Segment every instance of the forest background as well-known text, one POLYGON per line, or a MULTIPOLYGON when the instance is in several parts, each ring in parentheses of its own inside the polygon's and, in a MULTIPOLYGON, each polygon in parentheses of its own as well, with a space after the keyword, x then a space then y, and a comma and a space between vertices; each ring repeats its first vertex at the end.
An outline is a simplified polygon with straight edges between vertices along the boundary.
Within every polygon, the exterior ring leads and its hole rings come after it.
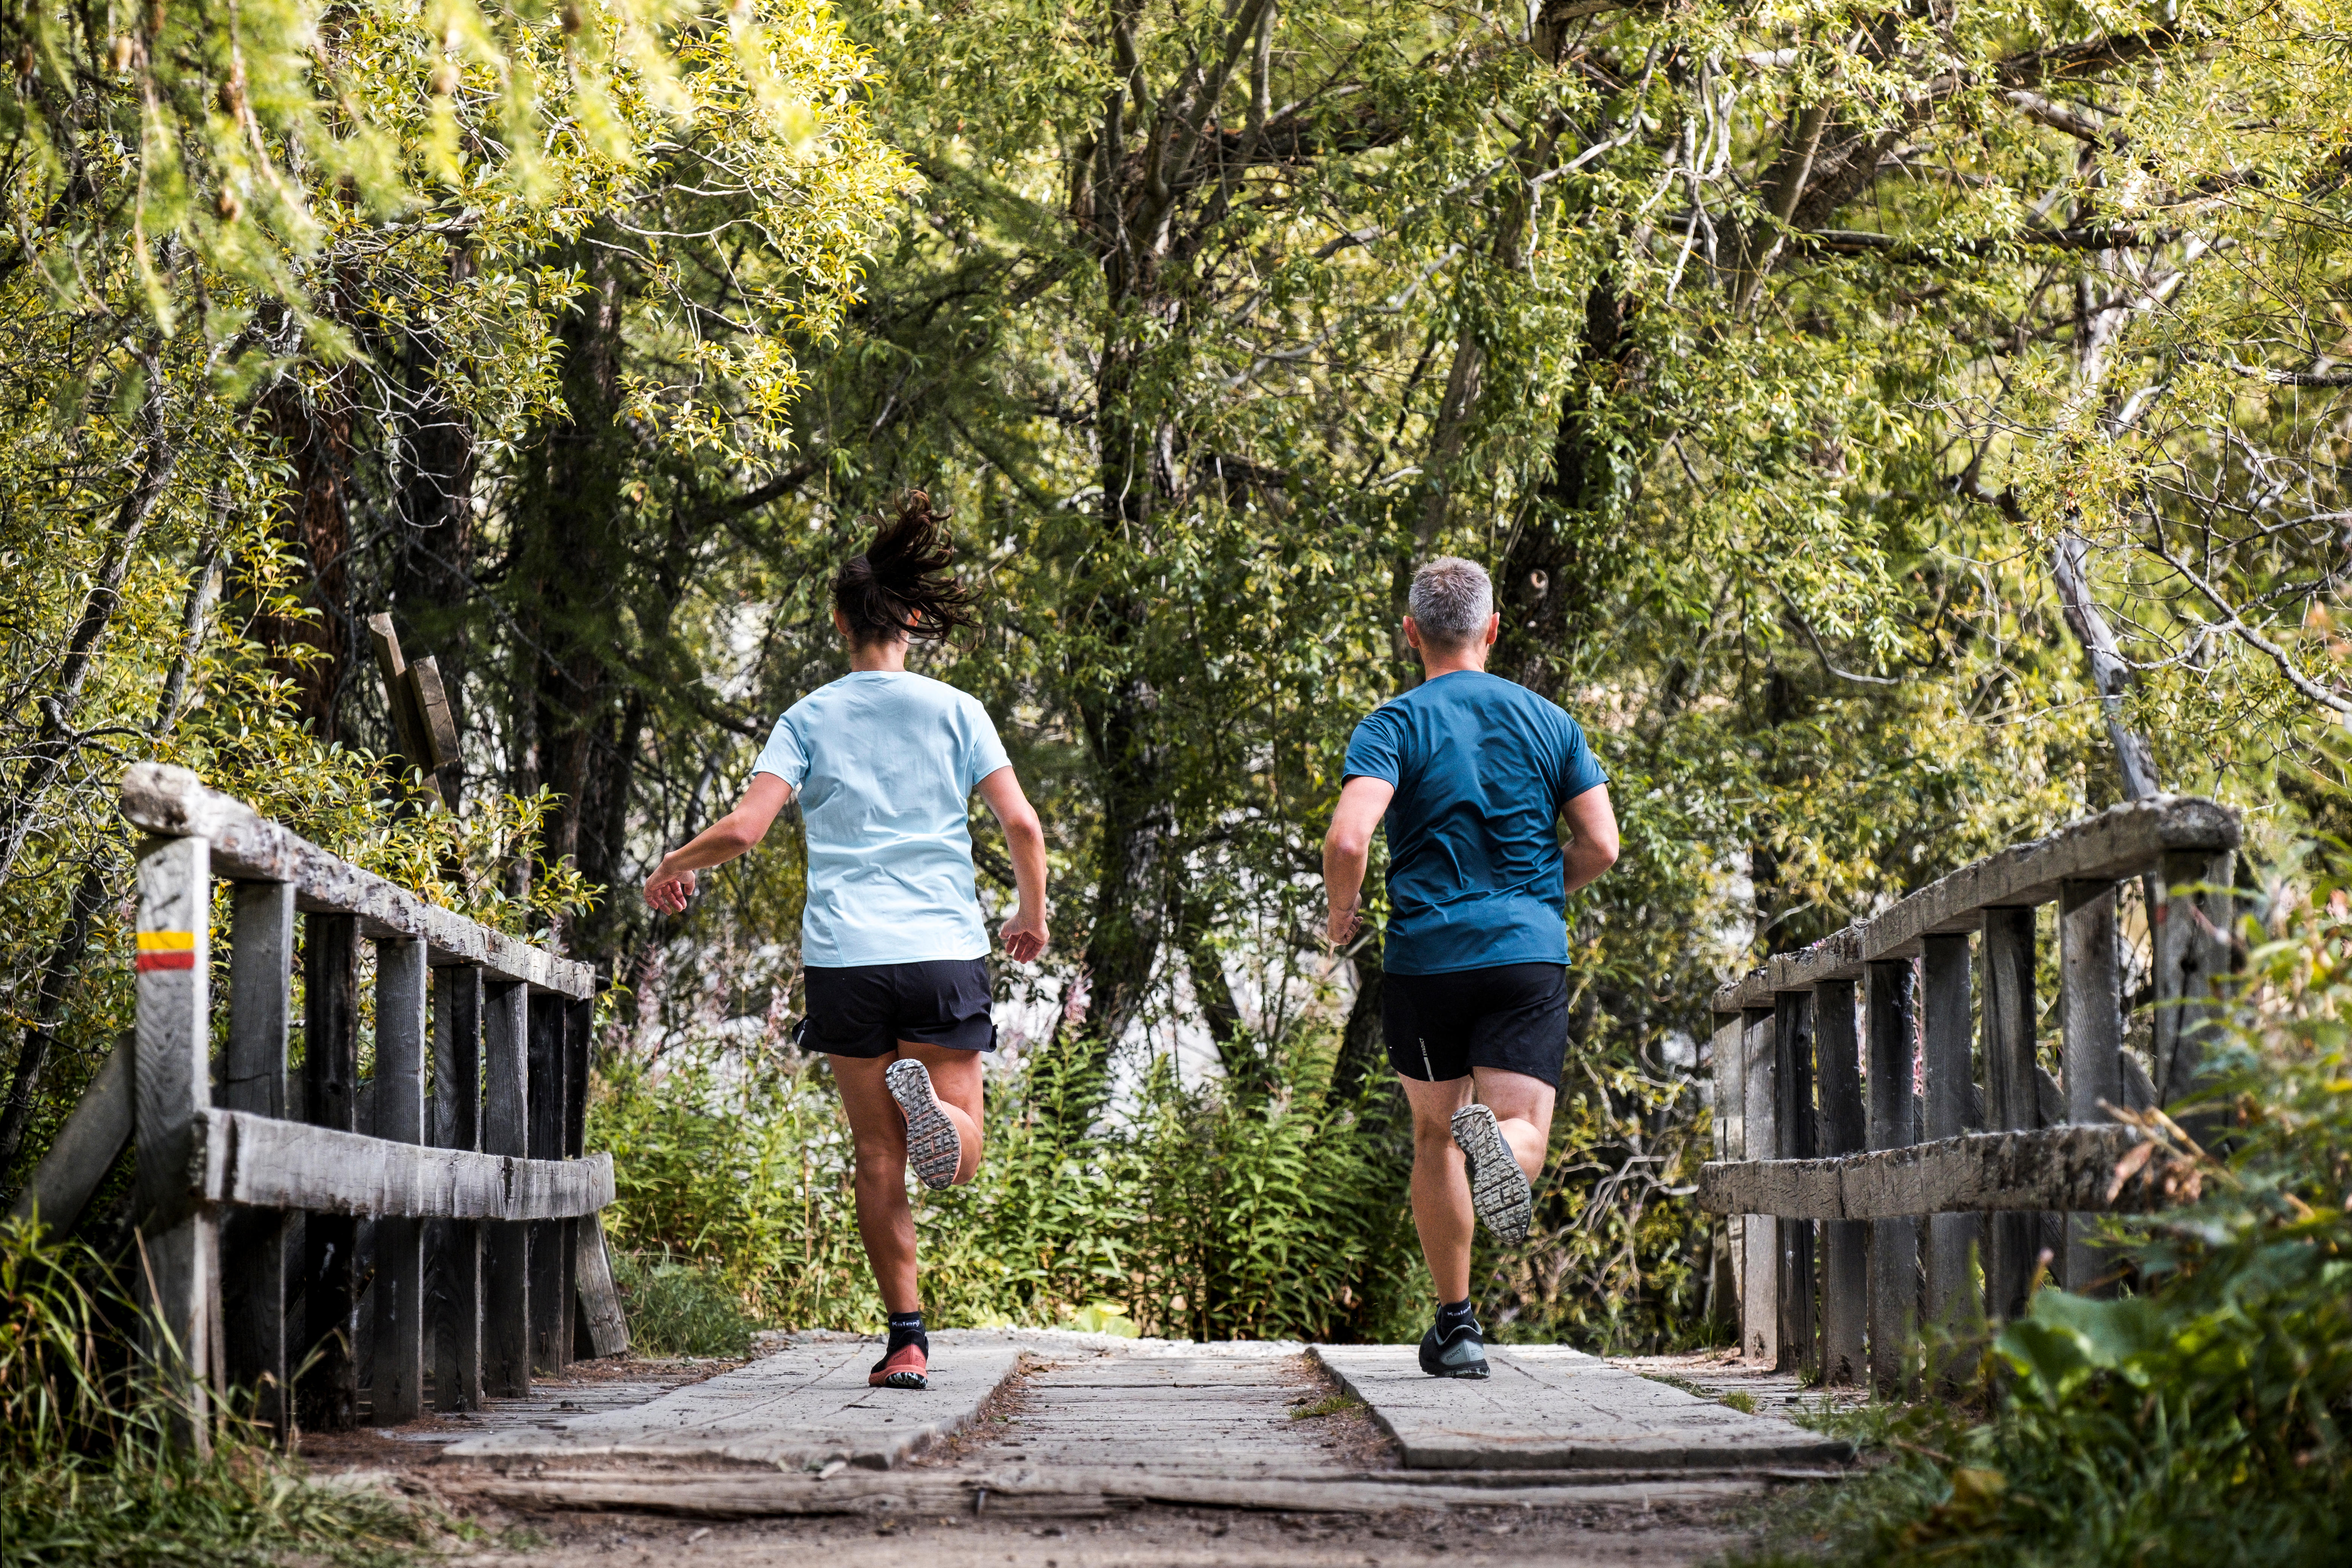
MULTIPOLYGON (((1402 1205, 1403 1140, 1378 1047, 1378 938, 1333 954, 1318 941, 1319 841, 1352 723, 1415 678, 1394 631, 1412 563, 1444 550, 1489 564, 1506 618, 1495 666, 1580 717, 1613 782, 1625 857, 1570 906, 1575 1047, 1535 1235, 1480 1259, 1480 1302, 1496 1331, 1621 1350, 1702 1341, 1727 1305, 1716 1233, 1685 1198, 1709 1134, 1697 1060, 1712 985, 2005 843, 2157 789, 2212 794, 2248 812, 2258 856, 2350 825, 2327 732, 2351 709, 2334 617, 2346 568, 2347 8, 2315 4, 1443 4, 810 0, 64 5, 11 0, 0 200, 0 1187, 21 1180, 129 1016, 129 847, 112 790, 131 760, 173 760, 356 861, 596 963, 607 977, 594 1136, 618 1156, 625 1244, 705 1267, 755 1317, 869 1325, 878 1317, 850 1226, 846 1147, 817 1062, 793 1050, 802 857, 790 822, 678 920, 651 919, 634 889, 655 858, 729 805, 777 713, 846 665, 824 614, 828 575, 903 487, 950 503, 985 627, 921 664, 988 704, 1049 826, 1058 944, 1034 973, 998 971, 1010 1034, 983 1179, 921 1207, 935 1321, 1082 1321, 1206 1336, 1399 1337, 1426 1308, 1402 1205), (364 621, 383 611, 447 683, 466 753, 431 780, 402 770, 364 621)), ((981 827, 983 898, 1010 896, 1004 859, 981 827)))

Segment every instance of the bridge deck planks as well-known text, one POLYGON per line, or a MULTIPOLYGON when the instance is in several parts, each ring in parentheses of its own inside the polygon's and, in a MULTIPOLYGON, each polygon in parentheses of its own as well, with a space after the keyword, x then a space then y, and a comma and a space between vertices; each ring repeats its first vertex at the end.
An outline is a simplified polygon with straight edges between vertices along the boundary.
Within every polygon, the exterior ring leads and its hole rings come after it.
POLYGON ((1763 1467, 1820 1463, 1849 1458, 1851 1447, 1769 1416, 1750 1415, 1561 1347, 1489 1346, 1492 1376, 1486 1381, 1431 1379, 1418 1371, 1413 1346, 1318 1346, 1315 1353, 1397 1442, 1408 1469, 1536 1469, 1763 1467))

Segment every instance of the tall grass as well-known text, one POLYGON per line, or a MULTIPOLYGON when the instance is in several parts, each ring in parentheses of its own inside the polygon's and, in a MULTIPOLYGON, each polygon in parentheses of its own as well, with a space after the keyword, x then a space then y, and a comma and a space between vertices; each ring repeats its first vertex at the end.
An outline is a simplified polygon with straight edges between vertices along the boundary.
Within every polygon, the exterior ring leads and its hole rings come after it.
MULTIPOLYGON (((1180 1085, 1164 1063, 1150 1071, 1123 1117, 1073 1136, 1063 1103, 1097 1103, 1098 1089, 1038 1051, 1010 1074, 991 1074, 987 1159, 972 1184, 914 1196, 929 1312, 934 1323, 1052 1325, 1104 1310, 1150 1333, 1211 1339, 1261 1337, 1360 1338, 1419 1332, 1418 1256, 1402 1200, 1403 1149, 1382 1090, 1346 1103, 1328 1099, 1312 1080, 1240 1100, 1180 1085)), ((849 1135, 823 1059, 785 1052, 747 1059, 711 1049, 672 1051, 656 1070, 623 1064, 605 1079, 593 1110, 593 1137, 614 1154, 620 1202, 606 1218, 619 1244, 710 1263, 754 1317, 779 1323, 874 1328, 883 1316, 856 1231, 849 1135)))
POLYGON ((48 1239, 29 1223, 0 1220, 0 1545, 8 1564, 60 1568, 171 1563, 278 1564, 295 1552, 337 1563, 389 1562, 428 1537, 426 1522, 379 1493, 315 1486, 297 1463, 274 1452, 233 1412, 195 1413, 120 1333, 139 1320, 112 1275, 86 1247, 48 1239), (212 1452, 200 1458, 173 1435, 202 1421, 210 1430, 212 1452))
POLYGON ((2338 872, 2308 896, 2273 889, 2274 935, 2255 925, 2247 983, 2219 1063, 2223 1155, 2204 1155, 2200 1200, 2176 1212, 2110 1227, 2137 1288, 2118 1300, 2094 1300, 2044 1288, 1987 1346, 1972 1409, 1941 1402, 1865 1416, 1860 1436, 1877 1441, 1895 1462, 1782 1519, 1777 1548, 1757 1561, 1858 1563, 2163 1565, 2287 1568, 2352 1562, 2352 908, 2338 872))

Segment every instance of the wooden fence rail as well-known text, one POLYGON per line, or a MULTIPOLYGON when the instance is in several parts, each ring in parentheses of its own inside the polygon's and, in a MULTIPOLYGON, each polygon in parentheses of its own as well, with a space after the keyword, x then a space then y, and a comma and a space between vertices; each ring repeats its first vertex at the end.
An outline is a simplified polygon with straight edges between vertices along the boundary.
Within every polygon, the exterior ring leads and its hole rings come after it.
POLYGON ((135 1140, 142 1269, 160 1358, 187 1379, 193 1442, 205 1441, 206 1401, 232 1387, 253 1391, 260 1416, 281 1433, 354 1426, 365 1395, 373 1425, 415 1419, 425 1401, 447 1412, 527 1392, 532 1373, 561 1373, 574 1357, 575 1294, 582 1277, 601 1289, 584 1319, 594 1354, 625 1349, 595 1215, 614 1196, 611 1157, 582 1153, 593 969, 483 927, 324 852, 179 768, 142 763, 121 782, 124 816, 148 835, 138 858, 137 1029, 98 1078, 16 1205, 60 1229, 74 1223, 125 1146, 135 1140), (215 1050, 212 890, 215 879, 231 882, 226 1037, 215 1050), (297 951, 304 981, 299 1073, 288 1069, 297 951), (361 942, 374 944, 373 1007, 362 989, 361 942), (373 1075, 360 1075, 362 1020, 373 1014, 373 1075))
POLYGON ((1995 1320, 2016 1315, 2045 1258, 2071 1289, 2100 1289, 2105 1263, 2088 1237, 2089 1214, 2157 1207, 2194 1195, 2195 1169, 2139 1113, 2183 1101, 2195 1088, 2216 977, 2227 968, 2237 816, 2201 798, 2160 797, 2125 805, 1964 868, 1806 949, 1780 956, 1717 992, 1713 1044, 1717 1146, 1698 1184, 1701 1207, 1731 1216, 1744 1353, 1836 1384, 1868 1374, 1885 1391, 1902 1385, 1921 1323, 1979 1309, 1995 1320), (2128 1049, 2116 889, 2137 878, 2146 889, 2152 952, 2147 1068, 2128 1049), (2057 904, 2059 1073, 2037 1062, 2036 906, 2057 904), (1972 1257, 1981 1264, 1983 1298, 1970 1299, 1972 1257))

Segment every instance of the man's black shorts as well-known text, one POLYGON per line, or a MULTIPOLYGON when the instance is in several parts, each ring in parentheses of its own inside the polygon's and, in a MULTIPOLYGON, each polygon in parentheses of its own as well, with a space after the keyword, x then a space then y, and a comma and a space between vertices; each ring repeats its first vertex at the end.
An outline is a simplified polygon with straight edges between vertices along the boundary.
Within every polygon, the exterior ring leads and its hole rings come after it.
POLYGON ((803 1049, 856 1058, 873 1058, 890 1054, 902 1040, 957 1049, 992 1052, 995 1047, 989 978, 984 959, 809 969, 804 973, 807 1012, 798 1039, 803 1049))
POLYGON ((1382 1027, 1391 1063, 1405 1078, 1444 1082, 1469 1076, 1474 1066, 1500 1069, 1534 1077, 1557 1089, 1567 1046, 1570 1005, 1563 964, 1517 963, 1426 975, 1387 973, 1382 977, 1382 1027))

